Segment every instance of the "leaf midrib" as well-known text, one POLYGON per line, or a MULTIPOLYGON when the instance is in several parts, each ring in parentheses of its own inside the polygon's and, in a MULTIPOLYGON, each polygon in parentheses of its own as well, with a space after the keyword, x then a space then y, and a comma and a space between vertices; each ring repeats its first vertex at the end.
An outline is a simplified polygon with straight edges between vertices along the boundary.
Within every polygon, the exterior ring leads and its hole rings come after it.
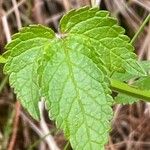
MULTIPOLYGON (((88 128, 87 119, 86 121, 85 111, 82 105, 82 101, 81 103, 80 98, 79 89, 78 91, 77 86, 73 72, 72 66, 69 64, 72 64, 71 59, 70 61, 69 50, 65 49, 66 48, 65 46, 64 51, 66 58, 66 62, 68 66, 69 70, 69 73, 72 80, 73 85, 74 85, 77 96, 77 100, 79 105, 81 109, 82 114, 84 119, 83 119, 85 123, 85 127, 87 132, 85 133, 87 133, 88 141, 92 141, 90 139, 90 133, 88 132, 90 132, 88 128)), ((92 147, 91 142, 89 142, 90 148, 92 150, 92 147)))

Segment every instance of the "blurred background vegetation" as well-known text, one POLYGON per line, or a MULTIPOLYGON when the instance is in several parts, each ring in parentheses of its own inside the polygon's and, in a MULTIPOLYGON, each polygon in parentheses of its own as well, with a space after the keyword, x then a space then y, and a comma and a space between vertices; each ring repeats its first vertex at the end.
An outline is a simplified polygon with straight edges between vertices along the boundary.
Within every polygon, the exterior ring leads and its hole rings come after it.
MULTIPOLYGON (((70 144, 65 138, 62 132, 57 130, 54 123, 48 119, 46 111, 43 109, 43 116, 44 120, 38 122, 32 119, 28 113, 23 109, 18 101, 16 101, 16 97, 13 93, 13 90, 9 86, 7 77, 4 75, 2 70, 3 66, 1 64, 0 69, 0 150, 51 150, 51 144, 53 144, 61 150, 65 149, 67 150, 71 150, 70 144)), ((42 24, 51 27, 57 32, 59 21, 63 14, 73 8, 78 8, 87 5, 91 5, 91 0, 0 0, 0 54, 5 51, 4 45, 11 40, 11 35, 17 32, 22 27, 31 24, 42 24)), ((114 106, 114 117, 112 123, 112 130, 110 134, 109 141, 106 146, 106 150, 150 150, 150 127, 149 123, 150 119, 150 103, 142 103, 140 102, 133 105, 118 105, 114 106)), ((132 38, 139 28, 144 19, 150 12, 150 0, 98 0, 100 9, 109 10, 111 15, 118 18, 118 23, 126 29, 126 34, 132 38)), ((150 59, 150 24, 147 24, 142 32, 134 44, 136 53, 138 54, 138 59, 150 59)))

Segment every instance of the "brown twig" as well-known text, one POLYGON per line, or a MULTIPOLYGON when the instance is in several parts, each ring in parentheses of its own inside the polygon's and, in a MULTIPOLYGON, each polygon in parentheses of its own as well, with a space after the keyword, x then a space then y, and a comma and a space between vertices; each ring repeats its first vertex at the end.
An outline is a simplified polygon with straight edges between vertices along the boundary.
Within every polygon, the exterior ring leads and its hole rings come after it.
POLYGON ((14 117, 14 121, 12 134, 9 145, 8 146, 8 150, 14 150, 16 140, 18 128, 19 123, 20 109, 21 106, 19 101, 17 101, 15 105, 15 108, 16 112, 14 117))
POLYGON ((34 0, 34 15, 37 22, 41 24, 44 24, 44 17, 42 13, 42 9, 43 1, 41 0, 34 0))
POLYGON ((18 27, 19 30, 22 26, 20 15, 19 11, 16 0, 12 0, 13 5, 16 18, 16 22, 18 27))
POLYGON ((66 11, 69 11, 70 9, 70 3, 68 3, 68 0, 63 0, 63 4, 66 11))

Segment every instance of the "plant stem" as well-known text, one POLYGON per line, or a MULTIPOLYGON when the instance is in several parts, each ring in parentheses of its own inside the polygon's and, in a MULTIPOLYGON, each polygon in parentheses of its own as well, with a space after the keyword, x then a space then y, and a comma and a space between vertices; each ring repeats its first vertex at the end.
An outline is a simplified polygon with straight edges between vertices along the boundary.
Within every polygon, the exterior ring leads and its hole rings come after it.
POLYGON ((2 91, 4 87, 7 82, 8 78, 8 76, 6 76, 2 81, 0 84, 0 94, 1 92, 2 91))
POLYGON ((129 42, 132 44, 133 44, 138 36, 143 30, 147 22, 150 21, 150 13, 145 19, 141 25, 139 29, 133 37, 131 41, 129 42))
POLYGON ((121 82, 117 80, 111 79, 111 89, 117 92, 118 92, 129 95, 130 96, 144 100, 148 102, 150 102, 150 91, 144 90, 139 89, 128 85, 128 84, 121 82))

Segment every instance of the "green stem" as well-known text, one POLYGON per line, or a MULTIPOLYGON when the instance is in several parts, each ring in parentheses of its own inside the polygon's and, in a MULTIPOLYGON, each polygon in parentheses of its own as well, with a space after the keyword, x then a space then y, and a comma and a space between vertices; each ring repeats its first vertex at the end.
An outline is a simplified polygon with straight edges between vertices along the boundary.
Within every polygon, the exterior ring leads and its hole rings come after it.
POLYGON ((69 141, 68 141, 63 150, 67 150, 69 146, 69 141))
POLYGON ((150 102, 150 92, 145 90, 138 89, 134 87, 128 85, 128 84, 121 82, 117 80, 111 79, 111 89, 117 92, 118 92, 129 95, 130 96, 144 100, 148 102, 150 102))
POLYGON ((45 138, 51 134, 51 132, 49 132, 49 133, 40 138, 39 140, 35 141, 35 143, 33 143, 33 144, 29 146, 28 150, 33 150, 33 148, 37 146, 42 140, 43 142, 45 138))
POLYGON ((130 42, 132 44, 133 44, 138 36, 143 30, 148 21, 150 21, 150 13, 145 19, 141 25, 139 29, 134 36, 130 42))
POLYGON ((2 91, 4 87, 7 82, 8 78, 8 76, 6 76, 2 81, 0 84, 0 94, 1 92, 2 91))

